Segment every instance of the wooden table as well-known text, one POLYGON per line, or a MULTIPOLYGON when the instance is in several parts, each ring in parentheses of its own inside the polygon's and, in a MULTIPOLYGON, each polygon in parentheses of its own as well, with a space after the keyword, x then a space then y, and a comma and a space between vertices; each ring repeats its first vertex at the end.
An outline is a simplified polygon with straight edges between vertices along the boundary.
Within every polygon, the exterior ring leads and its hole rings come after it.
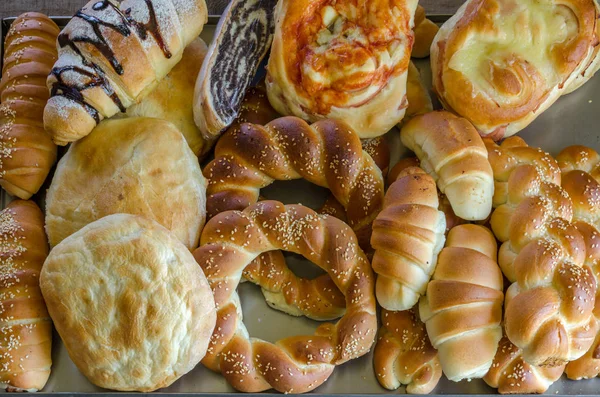
MULTIPOLYGON (((36 11, 45 13, 54 16, 71 16, 82 6, 89 0, 0 0, 0 18, 15 16, 27 11, 36 11)), ((452 14, 464 0, 420 0, 420 3, 424 6, 428 13, 435 14, 452 14)), ((215 14, 220 13, 220 8, 226 0, 220 0, 216 2, 214 7, 209 7, 209 13, 215 14)))

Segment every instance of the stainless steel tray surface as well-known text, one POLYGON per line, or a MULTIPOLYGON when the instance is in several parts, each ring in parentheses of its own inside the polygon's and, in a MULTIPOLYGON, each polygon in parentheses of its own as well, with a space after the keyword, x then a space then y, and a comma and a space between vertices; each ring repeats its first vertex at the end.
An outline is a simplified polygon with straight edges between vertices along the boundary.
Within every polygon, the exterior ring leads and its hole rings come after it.
MULTIPOLYGON (((575 92, 561 99, 520 134, 531 146, 539 146, 553 154, 571 144, 584 144, 600 150, 600 73, 575 92)), ((320 323, 304 318, 295 318, 271 309, 266 303, 258 287, 245 283, 239 287, 245 323, 252 336, 273 342, 285 336, 311 334, 320 323)), ((373 370, 372 353, 338 367, 326 383, 311 393, 315 395, 354 395, 401 394, 405 392, 403 387, 395 391, 388 391, 378 384, 373 370)), ((42 394, 112 393, 93 385, 81 374, 70 359, 59 338, 56 334, 54 340, 52 374, 42 394)), ((219 374, 214 373, 199 365, 168 388, 160 390, 157 394, 222 394, 236 393, 219 374)), ((302 181, 275 182, 262 192, 265 197, 280 200, 286 203, 302 203, 313 208, 319 208, 326 196, 327 190, 302 181)), ((558 395, 600 395, 600 379, 571 381, 563 377, 548 390, 547 394, 558 395)), ((443 377, 433 394, 459 395, 470 394, 496 394, 495 390, 489 387, 481 380, 465 381, 458 383, 451 382, 443 377)), ((290 267, 299 275, 313 277, 321 272, 311 263, 296 255, 286 255, 290 267)), ((392 165, 408 153, 400 144, 398 131, 394 129, 388 135, 392 148, 392 165)), ((429 59, 415 61, 427 86, 431 87, 429 59)), ((201 36, 209 44, 219 16, 211 16, 201 36)), ((8 18, 2 21, 2 43, 7 29, 14 18, 8 18)), ((0 196, 2 209, 11 199, 2 189, 0 196)), ((53 17, 60 27, 68 21, 70 17, 53 17)), ((434 20, 440 22, 449 16, 432 16, 434 20)), ((38 194, 37 200, 43 207, 43 198, 38 194)), ((133 394, 117 393, 124 396, 133 394)), ((51 178, 45 184, 50 184, 51 178)))

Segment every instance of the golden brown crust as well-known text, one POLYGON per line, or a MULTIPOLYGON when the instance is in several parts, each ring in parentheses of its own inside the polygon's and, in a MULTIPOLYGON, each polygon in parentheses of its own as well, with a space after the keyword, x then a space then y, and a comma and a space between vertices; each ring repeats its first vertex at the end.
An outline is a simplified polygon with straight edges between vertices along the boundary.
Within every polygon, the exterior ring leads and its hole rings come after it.
POLYGON ((394 390, 406 384, 406 392, 410 394, 428 394, 435 388, 442 374, 437 352, 431 345, 423 324, 414 310, 402 311, 388 311, 383 308, 381 313, 382 325, 377 343, 374 350, 373 364, 377 379, 382 386, 389 390, 394 390))
POLYGON ((207 192, 207 215, 211 217, 226 210, 236 209, 240 210, 257 201, 260 189, 270 184, 275 180, 304 179, 323 187, 329 188, 338 201, 346 208, 348 223, 357 234, 362 247, 368 247, 372 222, 382 205, 384 184, 381 172, 373 160, 362 148, 358 135, 345 123, 332 120, 323 120, 310 125, 295 117, 282 117, 263 126, 254 124, 242 124, 240 129, 231 129, 221 137, 215 149, 215 158, 203 171, 209 182, 207 192))
POLYGON ((440 252, 435 272, 427 288, 427 294, 420 302, 419 308, 421 319, 425 322, 428 334, 432 344, 438 351, 443 372, 447 378, 453 381, 483 377, 491 366, 502 332, 501 328, 503 296, 503 277, 496 261, 497 247, 495 239, 490 230, 482 226, 470 224, 456 226, 449 232, 445 248, 440 252))
POLYGON ((185 47, 198 36, 207 20, 207 8, 204 0, 150 0, 146 1, 128 0, 117 2, 106 0, 92 0, 75 14, 58 37, 59 57, 47 81, 51 96, 44 110, 44 125, 51 135, 54 142, 60 145, 75 141, 89 134, 100 121, 125 110, 149 93, 171 70, 180 61, 185 47))
POLYGON ((40 278, 40 286, 56 328, 71 358, 80 371, 95 385, 105 388, 124 391, 151 391, 168 386, 195 367, 205 355, 216 320, 215 305, 208 283, 189 250, 169 231, 154 221, 140 216, 125 214, 112 214, 92 223, 70 236, 53 249, 44 264, 40 278))
POLYGON ((592 313, 596 291, 596 283, 590 267, 585 264, 585 240, 573 223, 573 202, 565 190, 560 187, 561 176, 558 164, 551 156, 539 149, 528 147, 520 137, 510 137, 499 146, 490 139, 485 139, 497 189, 494 201, 496 208, 491 219, 491 226, 497 238, 503 243, 499 252, 499 263, 506 277, 513 283, 506 293, 505 330, 508 337, 521 351, 525 360, 533 365, 561 366, 582 356, 592 343, 595 335, 596 323, 592 313))
POLYGON ((425 11, 422 6, 418 5, 414 19, 414 42, 411 54, 411 57, 418 58, 424 58, 430 56, 430 48, 435 36, 439 30, 438 25, 426 18, 425 11))
POLYGON ((148 118, 126 118, 104 121, 88 136, 72 145, 59 163, 46 197, 46 228, 51 246, 55 246, 61 241, 84 226, 106 215, 117 213, 127 213, 141 215, 154 220, 170 230, 190 249, 197 247, 201 229, 205 220, 205 201, 206 181, 202 174, 197 158, 191 150, 180 132, 170 123, 164 120, 148 118))
POLYGON ((217 323, 204 364, 212 370, 220 371, 233 387, 241 391, 258 392, 273 388, 281 392, 300 393, 312 390, 322 384, 329 376, 337 365, 366 354, 374 343, 376 326, 376 302, 373 294, 374 280, 368 261, 360 249, 355 235, 347 225, 335 218, 317 213, 300 205, 287 205, 274 201, 262 201, 248 207, 243 211, 227 211, 216 216, 208 222, 203 231, 200 247, 193 254, 205 273, 213 290, 218 311, 217 323), (289 337, 274 344, 250 338, 241 318, 241 308, 236 289, 245 267, 261 253, 281 249, 300 254, 326 271, 345 297, 346 313, 337 324, 322 324, 313 335, 289 337))
POLYGON ((556 381, 560 378, 565 366, 546 367, 533 366, 524 361, 521 351, 504 336, 500 342, 494 361, 489 371, 483 379, 489 386, 498 389, 499 394, 531 394, 535 393, 539 394, 543 393, 556 381))
POLYGON ((270 103, 283 115, 294 115, 313 122, 323 118, 344 120, 363 138, 382 136, 403 118, 406 107, 406 86, 407 72, 413 40, 413 17, 418 1, 382 0, 339 1, 285 0, 278 2, 275 15, 277 23, 268 66, 267 86, 270 103))
POLYGON ((412 61, 411 61, 409 65, 407 77, 406 95, 408 104, 404 117, 399 124, 400 126, 405 123, 413 117, 417 115, 424 114, 432 111, 433 107, 429 91, 423 82, 419 71, 412 61))
POLYGON ((36 391, 42 389, 46 383, 50 374, 51 363, 52 325, 39 286, 40 271, 49 251, 44 229, 44 219, 41 211, 33 201, 14 200, 0 213, 0 374, 0 386, 9 391, 36 391))
POLYGON ((418 167, 405 168, 386 192, 383 208, 373 223, 373 233, 371 239, 371 244, 375 251, 372 263, 373 269, 378 275, 376 286, 377 302, 387 310, 408 310, 416 304, 420 296, 424 294, 429 280, 435 268, 438 254, 444 244, 445 216, 438 209, 438 195, 434 180, 418 167))
POLYGON ((528 146, 523 139, 517 136, 513 136, 506 139, 499 145, 490 138, 484 138, 484 143, 488 152, 488 158, 493 170, 494 180, 494 189, 493 208, 497 208, 508 201, 508 181, 511 174, 518 166, 526 164, 535 166, 538 171, 539 176, 545 182, 560 185, 561 175, 561 169, 555 159, 542 149, 528 146))
POLYGON ((435 179, 441 192, 447 196, 456 215, 466 220, 482 220, 487 218, 491 212, 493 192, 493 173, 488 160, 488 155, 484 145, 476 130, 466 119, 458 117, 446 111, 437 111, 414 117, 402 127, 401 134, 402 143, 416 154, 420 161, 422 168, 435 179))
POLYGON ((558 165, 563 173, 574 170, 580 170, 589 174, 598 181, 600 181, 600 154, 592 148, 580 145, 573 145, 562 150, 557 156, 558 165))
POLYGON ((184 136, 193 152, 198 156, 210 150, 210 145, 206 142, 194 121, 193 114, 193 96, 195 80, 207 52, 207 47, 203 40, 198 37, 185 48, 181 60, 158 84, 155 89, 140 101, 127 109, 126 115, 132 117, 150 117, 164 119, 174 124, 184 136))
MULTIPOLYGON (((570 171, 564 171, 562 179, 562 186, 573 200, 574 214, 574 225, 581 234, 585 242, 586 252, 585 264, 591 269, 597 284, 600 275, 600 184, 589 173, 575 169, 570 171)), ((573 380, 595 378, 600 372, 600 332, 598 332, 592 345, 582 357, 567 364, 566 375, 573 380)), ((595 299, 594 314, 597 324, 600 320, 600 292, 597 288, 595 299)), ((575 166, 582 163, 574 162, 575 166)), ((575 152, 581 153, 580 149, 575 152)))
POLYGON ((516 3, 505 0, 469 0, 441 28, 432 45, 431 59, 434 88, 445 107, 470 120, 483 135, 488 135, 497 140, 514 134, 526 126, 567 91, 570 84, 589 64, 594 55, 597 42, 596 31, 597 6, 594 1, 584 0, 554 1, 542 4, 531 0, 516 3))
POLYGON ((0 162, 0 185, 9 193, 23 199, 28 199, 40 189, 56 159, 56 147, 43 127, 43 110, 49 97, 45 81, 57 57, 55 42, 60 30, 53 21, 42 13, 24 13, 14 21, 6 36, 4 47, 4 61, 0 86, 0 162))

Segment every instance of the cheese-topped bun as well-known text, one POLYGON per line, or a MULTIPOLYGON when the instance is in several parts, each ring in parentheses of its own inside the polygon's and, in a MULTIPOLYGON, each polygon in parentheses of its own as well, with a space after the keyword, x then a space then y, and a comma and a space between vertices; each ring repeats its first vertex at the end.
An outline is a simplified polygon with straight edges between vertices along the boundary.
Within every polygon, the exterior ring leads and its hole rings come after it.
POLYGON ((408 105, 406 98, 407 72, 414 40, 413 26, 417 0, 365 0, 351 1, 279 0, 275 11, 276 23, 266 79, 268 97, 274 108, 282 115, 294 115, 312 122, 325 118, 344 120, 363 138, 377 137, 385 133, 401 120, 408 105))
POLYGON ((91 222, 110 214, 123 213, 141 215, 156 221, 170 230, 190 249, 197 247, 201 230, 205 220, 206 181, 201 171, 197 158, 178 129, 171 122, 150 118, 127 118, 103 121, 91 134, 71 145, 64 157, 60 160, 46 198, 46 230, 51 246, 56 246, 62 240, 91 222))
POLYGON ((40 286, 50 314, 72 360, 83 374, 95 385, 112 390, 147 392, 168 386, 195 367, 204 356, 216 321, 216 313, 212 292, 202 271, 187 248, 169 231, 154 221, 128 214, 113 214, 88 225, 63 241, 53 249, 44 264, 40 277, 40 286))
POLYGON ((597 5, 595 0, 468 0, 440 29, 431 47, 431 62, 434 88, 446 108, 470 120, 483 135, 490 135, 496 140, 512 135, 523 129, 562 95, 570 91, 569 87, 572 83, 581 84, 581 77, 593 72, 598 41, 596 33, 597 5))

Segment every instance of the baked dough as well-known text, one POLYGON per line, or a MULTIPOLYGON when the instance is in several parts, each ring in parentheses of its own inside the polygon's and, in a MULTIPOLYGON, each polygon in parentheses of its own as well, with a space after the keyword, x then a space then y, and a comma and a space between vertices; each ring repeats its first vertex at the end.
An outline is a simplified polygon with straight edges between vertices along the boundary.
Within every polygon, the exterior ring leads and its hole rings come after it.
POLYGON ((569 86, 583 73, 591 73, 594 67, 589 65, 596 53, 595 48, 598 38, 596 34, 597 3, 593 0, 469 0, 441 27, 431 46, 431 63, 434 89, 446 108, 471 121, 482 135, 490 135, 496 140, 512 135, 523 129, 561 96, 569 91, 569 86))
POLYGON ((197 38, 185 48, 181 60, 150 94, 134 105, 127 109, 126 115, 132 117, 138 116, 159 118, 172 122, 184 136, 193 152, 198 156, 209 150, 211 146, 206 143, 194 121, 193 112, 193 97, 195 81, 207 51, 207 46, 201 38, 197 38))
POLYGON ((156 221, 170 230, 191 250, 197 246, 201 230, 205 220, 206 181, 202 174, 198 161, 181 134, 173 124, 163 120, 148 118, 128 118, 103 121, 90 135, 72 145, 59 163, 46 198, 46 230, 51 246, 55 246, 61 241, 84 226, 106 215, 117 213, 128 213, 145 216, 156 221))
POLYGON ((312 122, 325 118, 344 120, 363 138, 376 137, 384 134, 403 118, 407 105, 406 96, 407 71, 414 38, 413 19, 417 5, 417 0, 370 0, 326 2, 311 0, 280 0, 276 8, 276 25, 266 81, 269 99, 274 108, 282 115, 294 115, 312 122))
POLYGON ((105 388, 124 391, 150 391, 168 386, 195 367, 204 356, 216 321, 216 314, 213 296, 205 276, 186 247, 169 231, 155 222, 139 216, 124 214, 114 214, 92 223, 66 239, 52 250, 45 263, 40 276, 40 284, 49 312, 71 358, 79 369, 92 383, 105 388))

